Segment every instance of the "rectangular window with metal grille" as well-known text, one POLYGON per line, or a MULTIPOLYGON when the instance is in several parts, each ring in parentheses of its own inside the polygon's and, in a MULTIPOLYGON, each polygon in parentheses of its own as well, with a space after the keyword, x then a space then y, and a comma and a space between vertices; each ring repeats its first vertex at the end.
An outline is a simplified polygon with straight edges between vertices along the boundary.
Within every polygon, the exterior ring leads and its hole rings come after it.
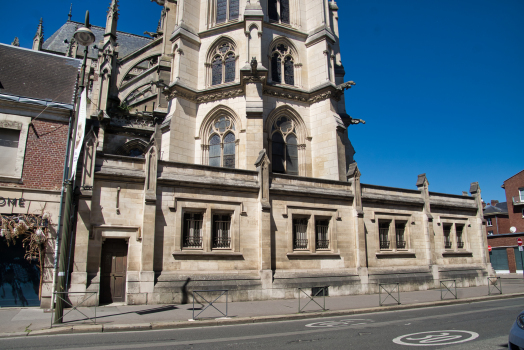
POLYGON ((329 220, 316 220, 315 225, 316 245, 316 249, 322 250, 323 249, 329 249, 329 220))
POLYGON ((406 223, 402 222, 395 222, 396 238, 396 245, 397 249, 406 249, 406 245, 405 234, 406 223))
POLYGON ((214 249, 231 249, 231 214, 214 214, 213 217, 213 232, 212 243, 214 249))
POLYGON ((187 248, 202 249, 202 234, 203 214, 199 213, 185 213, 184 216, 183 242, 183 247, 187 248))
POLYGON ((452 248, 451 235, 451 225, 444 225, 443 228, 443 232, 445 247, 445 249, 450 249, 452 248))
POLYGON ((464 248, 463 233, 464 229, 464 225, 456 225, 457 246, 459 249, 463 249, 464 248))
POLYGON ((390 249, 389 232, 390 222, 388 221, 382 221, 384 222, 379 222, 379 233, 380 249, 390 249))
POLYGON ((299 219, 293 219, 293 248, 296 250, 304 250, 308 249, 307 227, 308 221, 306 218, 301 218, 299 219))

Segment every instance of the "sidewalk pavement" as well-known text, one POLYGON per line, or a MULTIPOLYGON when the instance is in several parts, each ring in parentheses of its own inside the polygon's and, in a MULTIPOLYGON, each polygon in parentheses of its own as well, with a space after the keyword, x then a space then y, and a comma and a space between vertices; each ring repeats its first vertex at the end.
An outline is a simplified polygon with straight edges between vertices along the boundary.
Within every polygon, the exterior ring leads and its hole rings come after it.
MULTIPOLYGON (((199 321, 189 321, 193 316, 193 304, 177 305, 111 305, 96 308, 96 325, 86 317, 74 310, 64 318, 65 323, 50 328, 52 314, 40 308, 8 308, 0 309, 0 322, 4 333, 0 333, 0 338, 5 337, 44 335, 67 333, 106 332, 177 328, 263 322, 297 319, 359 314, 364 313, 455 304, 514 297, 524 297, 524 280, 521 274, 501 275, 503 294, 488 296, 488 286, 463 288, 457 288, 457 299, 449 292, 445 293, 445 300, 441 301, 441 289, 436 289, 424 291, 400 292, 400 306, 390 296, 385 300, 384 305, 379 307, 379 294, 332 297, 325 297, 326 311, 322 311, 320 307, 313 302, 308 303, 302 314, 298 312, 298 299, 291 299, 245 302, 228 302, 226 319, 215 309, 209 307, 198 317, 199 321)), ((81 312, 90 317, 94 316, 95 308, 78 308, 81 312)), ((195 303, 195 316, 205 308, 204 304, 195 303)), ((226 303, 218 303, 213 305, 225 314, 226 303)), ((301 308, 309 301, 307 296, 301 293, 301 308)), ((314 300, 323 306, 323 297, 314 300)), ((388 295, 382 292, 382 301, 388 295)), ((208 301, 212 301, 216 298, 207 297, 208 301)), ((499 292, 492 287, 492 293, 499 292)), ((226 300, 223 296, 219 301, 226 300)), ((392 293, 395 298, 398 294, 392 293)))

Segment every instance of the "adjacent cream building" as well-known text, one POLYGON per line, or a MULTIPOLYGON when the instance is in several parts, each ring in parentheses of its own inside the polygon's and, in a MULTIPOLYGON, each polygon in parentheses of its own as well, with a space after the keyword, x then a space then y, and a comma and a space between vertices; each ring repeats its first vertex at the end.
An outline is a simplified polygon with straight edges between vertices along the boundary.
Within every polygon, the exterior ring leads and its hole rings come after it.
MULTIPOLYGON (((182 302, 188 291, 199 289, 228 289, 233 300, 256 300, 297 297, 297 288, 328 286, 330 296, 378 292, 378 283, 399 283, 403 291, 438 287, 440 280, 454 278, 462 286, 487 284, 486 277, 491 274, 478 183, 471 184, 470 194, 454 195, 429 192, 429 182, 424 174, 413 178, 413 190, 363 184, 347 131, 357 132, 361 121, 346 114, 344 95, 355 83, 346 80, 340 52, 337 3, 326 0, 155 0, 162 7, 158 29, 146 39, 117 31, 118 1, 112 0, 105 28, 95 27, 99 50, 90 50, 90 107, 93 128, 87 134, 82 168, 78 171, 81 187, 70 291, 98 291, 101 303, 153 304, 182 302)), ((59 42, 75 22, 69 21, 42 46, 44 51, 76 56, 81 50, 59 42)))

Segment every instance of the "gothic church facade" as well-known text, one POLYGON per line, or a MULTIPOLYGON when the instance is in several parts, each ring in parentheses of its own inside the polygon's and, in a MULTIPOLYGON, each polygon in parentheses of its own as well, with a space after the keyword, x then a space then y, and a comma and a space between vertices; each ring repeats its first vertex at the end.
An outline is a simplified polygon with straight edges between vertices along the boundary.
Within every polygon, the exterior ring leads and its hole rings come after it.
MULTIPOLYGON (((430 192, 427 176, 419 174, 415 190, 362 184, 347 130, 357 133, 361 121, 346 114, 345 96, 354 83, 346 80, 341 58, 337 3, 326 0, 159 0, 161 16, 157 31, 141 37, 117 31, 119 1, 111 1, 105 28, 92 26, 99 43, 89 51, 89 96, 92 127, 86 137, 83 160, 77 173, 80 190, 70 291, 98 291, 100 303, 154 304, 182 302, 186 289, 227 289, 234 300, 256 300, 297 297, 297 288, 328 286, 330 296, 378 292, 378 283, 399 283, 403 291, 437 287, 442 279, 457 278, 460 285, 481 285, 487 282, 485 277, 491 274, 478 183, 471 184, 470 194, 455 195, 430 192)), ((71 38, 77 23, 70 20, 47 40, 35 36, 35 49, 65 55, 77 55, 82 52, 71 38)))

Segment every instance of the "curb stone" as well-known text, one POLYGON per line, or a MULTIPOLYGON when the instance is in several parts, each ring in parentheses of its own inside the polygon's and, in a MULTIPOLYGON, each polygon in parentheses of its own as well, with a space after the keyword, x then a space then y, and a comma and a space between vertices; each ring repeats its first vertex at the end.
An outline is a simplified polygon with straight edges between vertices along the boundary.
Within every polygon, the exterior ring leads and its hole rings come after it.
POLYGON ((443 300, 413 304, 396 305, 368 308, 344 310, 337 310, 321 312, 310 312, 298 314, 280 315, 262 316, 220 319, 197 321, 172 321, 149 323, 98 325, 82 325, 36 330, 30 332, 0 333, 0 338, 9 338, 29 336, 50 335, 74 333, 78 334, 83 333, 114 332, 155 330, 191 328, 198 327, 221 326, 240 324, 246 324, 285 321, 340 316, 345 316, 361 314, 413 309, 421 308, 473 303, 476 302, 524 297, 524 293, 512 293, 499 295, 443 300))

